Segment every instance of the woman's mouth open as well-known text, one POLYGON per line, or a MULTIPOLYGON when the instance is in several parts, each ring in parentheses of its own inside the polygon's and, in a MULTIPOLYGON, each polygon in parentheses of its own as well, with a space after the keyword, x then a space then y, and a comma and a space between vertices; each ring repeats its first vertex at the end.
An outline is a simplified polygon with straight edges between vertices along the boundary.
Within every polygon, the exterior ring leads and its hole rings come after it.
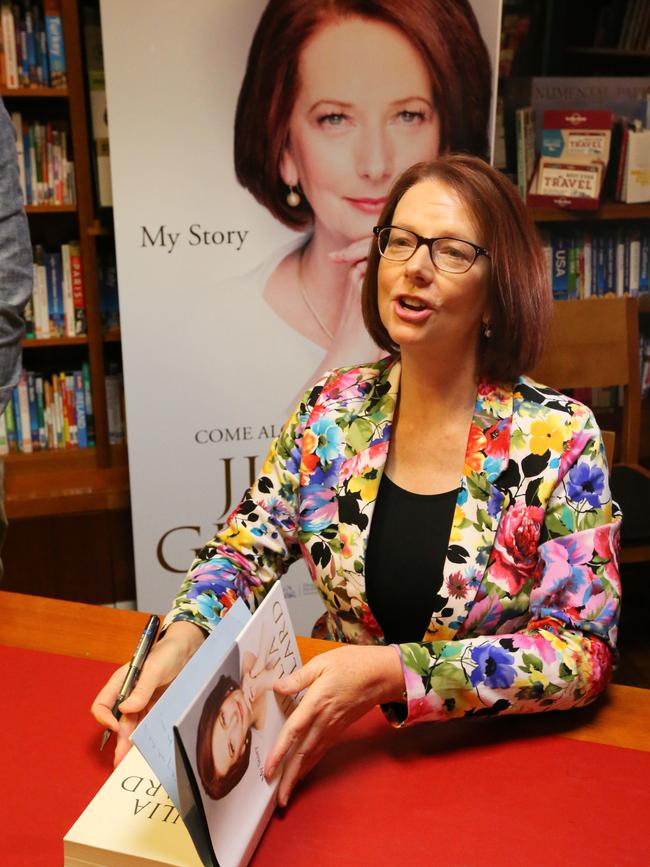
POLYGON ((400 296, 393 301, 393 308, 398 318, 406 322, 413 323, 421 323, 427 320, 433 312, 433 309, 423 300, 413 296, 400 296))

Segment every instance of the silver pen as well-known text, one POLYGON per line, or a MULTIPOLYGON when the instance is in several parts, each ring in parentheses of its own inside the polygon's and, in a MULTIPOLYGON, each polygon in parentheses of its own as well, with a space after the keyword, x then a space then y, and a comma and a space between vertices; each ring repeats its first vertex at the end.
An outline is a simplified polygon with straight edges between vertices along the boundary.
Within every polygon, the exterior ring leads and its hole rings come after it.
MULTIPOLYGON (((118 721, 121 717, 120 705, 130 695, 136 684, 146 659, 156 637, 160 623, 159 616, 152 615, 146 625, 139 640, 129 665, 127 673, 112 709, 112 714, 118 721)), ((112 729, 106 729, 102 736, 100 751, 104 748, 112 733, 112 729)))

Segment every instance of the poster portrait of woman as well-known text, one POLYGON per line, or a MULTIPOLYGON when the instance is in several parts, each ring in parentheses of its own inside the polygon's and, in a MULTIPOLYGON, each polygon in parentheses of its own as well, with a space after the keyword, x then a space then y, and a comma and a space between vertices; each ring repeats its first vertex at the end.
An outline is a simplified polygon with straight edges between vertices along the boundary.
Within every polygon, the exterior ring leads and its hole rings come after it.
POLYGON ((239 96, 235 124, 234 159, 238 180, 285 226, 306 233, 291 250, 275 257, 264 288, 264 298, 275 314, 325 351, 318 370, 306 372, 308 381, 328 369, 377 356, 377 350, 363 327, 359 296, 373 226, 394 178, 410 165, 449 150, 487 155, 492 82, 490 58, 470 3, 465 0, 406 0, 398 5, 387 0, 269 0, 255 31, 239 96))
MULTIPOLYGON (((223 522, 261 466, 271 444, 304 389, 328 368, 378 359, 380 352, 364 330, 359 295, 371 234, 392 181, 405 167, 450 149, 490 155, 501 0, 249 0, 194 0, 190 9, 153 0, 101 0, 108 112, 137 593, 138 606, 162 611, 198 550, 223 522)), ((307 634, 322 610, 308 573, 297 563, 283 581, 297 632, 307 634)))

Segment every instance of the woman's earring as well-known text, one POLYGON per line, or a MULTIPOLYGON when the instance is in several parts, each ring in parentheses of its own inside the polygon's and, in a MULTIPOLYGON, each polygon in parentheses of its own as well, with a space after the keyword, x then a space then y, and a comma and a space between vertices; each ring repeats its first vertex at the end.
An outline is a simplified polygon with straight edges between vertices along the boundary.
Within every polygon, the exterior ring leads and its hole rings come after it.
POLYGON ((301 197, 297 190, 295 186, 290 186, 289 191, 286 197, 286 201, 289 207, 295 208, 299 206, 301 202, 301 197))
POLYGON ((483 322, 483 336, 487 339, 489 339, 492 335, 492 331, 491 326, 489 322, 483 322))

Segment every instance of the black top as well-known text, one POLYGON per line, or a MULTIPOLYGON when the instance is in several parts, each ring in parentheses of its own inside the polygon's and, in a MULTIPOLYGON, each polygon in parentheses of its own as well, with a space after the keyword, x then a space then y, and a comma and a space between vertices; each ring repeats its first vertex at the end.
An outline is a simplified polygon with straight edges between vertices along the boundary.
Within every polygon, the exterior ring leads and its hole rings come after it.
POLYGON ((458 489, 440 494, 426 495, 412 493, 399 487, 384 473, 381 480, 372 520, 365 561, 365 575, 367 600, 371 610, 384 633, 387 643, 421 642, 429 624, 433 611, 441 608, 442 602, 438 596, 442 583, 442 573, 448 546, 458 489))

